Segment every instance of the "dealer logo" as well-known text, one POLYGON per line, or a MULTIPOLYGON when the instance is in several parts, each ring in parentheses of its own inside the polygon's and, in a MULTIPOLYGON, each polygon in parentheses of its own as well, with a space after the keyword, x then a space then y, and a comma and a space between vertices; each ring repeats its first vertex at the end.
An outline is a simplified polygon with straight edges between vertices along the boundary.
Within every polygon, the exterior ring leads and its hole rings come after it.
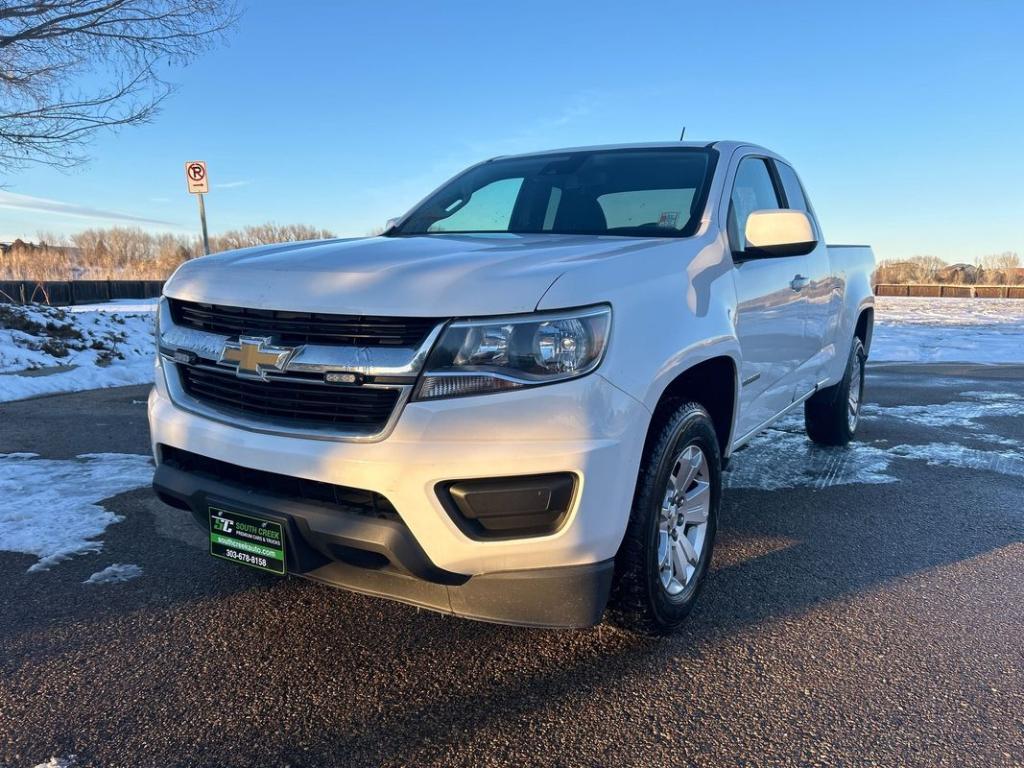
POLYGON ((229 535, 233 532, 232 527, 232 521, 226 518, 216 516, 212 516, 212 521, 215 532, 217 532, 229 535))

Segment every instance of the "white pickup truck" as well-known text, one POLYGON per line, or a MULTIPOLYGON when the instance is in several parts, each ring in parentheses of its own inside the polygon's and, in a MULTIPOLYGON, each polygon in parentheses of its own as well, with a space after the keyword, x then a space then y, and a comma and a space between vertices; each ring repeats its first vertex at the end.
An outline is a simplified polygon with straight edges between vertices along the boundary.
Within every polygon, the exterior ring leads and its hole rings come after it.
POLYGON ((157 377, 149 402, 156 491, 165 502, 188 510, 209 533, 211 554, 278 574, 291 574, 456 615, 533 626, 587 626, 609 617, 639 631, 666 632, 678 626, 691 609, 708 571, 719 514, 723 463, 746 441, 784 414, 803 404, 809 438, 823 444, 845 445, 856 429, 873 323, 870 248, 827 246, 805 191, 788 162, 760 146, 723 141, 606 146, 497 158, 473 166, 441 187, 377 237, 295 243, 234 251, 185 263, 169 281, 159 308, 157 377))

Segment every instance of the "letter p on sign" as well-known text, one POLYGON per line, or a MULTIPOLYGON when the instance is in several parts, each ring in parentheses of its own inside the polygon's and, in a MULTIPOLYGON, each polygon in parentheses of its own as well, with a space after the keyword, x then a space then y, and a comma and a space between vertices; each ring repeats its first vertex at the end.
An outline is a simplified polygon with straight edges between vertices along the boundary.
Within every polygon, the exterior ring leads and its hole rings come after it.
POLYGON ((208 193, 209 189, 208 179, 206 165, 205 161, 190 161, 185 164, 185 170, 188 188, 188 192, 196 194, 201 193, 208 193))

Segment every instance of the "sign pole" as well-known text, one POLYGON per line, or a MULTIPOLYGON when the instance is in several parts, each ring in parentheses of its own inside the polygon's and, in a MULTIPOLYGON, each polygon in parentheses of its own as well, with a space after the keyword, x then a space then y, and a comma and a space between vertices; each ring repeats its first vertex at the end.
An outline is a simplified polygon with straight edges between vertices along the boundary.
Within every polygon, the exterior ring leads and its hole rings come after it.
POLYGON ((196 195, 198 199, 199 213, 201 221, 202 235, 204 254, 208 255, 210 254, 205 207, 203 192, 196 195))

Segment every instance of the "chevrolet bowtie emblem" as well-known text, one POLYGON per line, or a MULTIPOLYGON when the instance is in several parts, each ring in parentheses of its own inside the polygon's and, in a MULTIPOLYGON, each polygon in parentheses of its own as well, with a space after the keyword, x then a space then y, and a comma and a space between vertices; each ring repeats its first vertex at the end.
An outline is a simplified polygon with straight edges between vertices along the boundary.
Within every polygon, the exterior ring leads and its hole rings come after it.
POLYGON ((237 342, 229 341, 225 343, 219 362, 223 364, 234 364, 236 368, 236 375, 242 378, 254 378, 266 381, 268 372, 283 372, 289 361, 297 351, 297 348, 273 346, 270 337, 253 337, 241 336, 237 342))

